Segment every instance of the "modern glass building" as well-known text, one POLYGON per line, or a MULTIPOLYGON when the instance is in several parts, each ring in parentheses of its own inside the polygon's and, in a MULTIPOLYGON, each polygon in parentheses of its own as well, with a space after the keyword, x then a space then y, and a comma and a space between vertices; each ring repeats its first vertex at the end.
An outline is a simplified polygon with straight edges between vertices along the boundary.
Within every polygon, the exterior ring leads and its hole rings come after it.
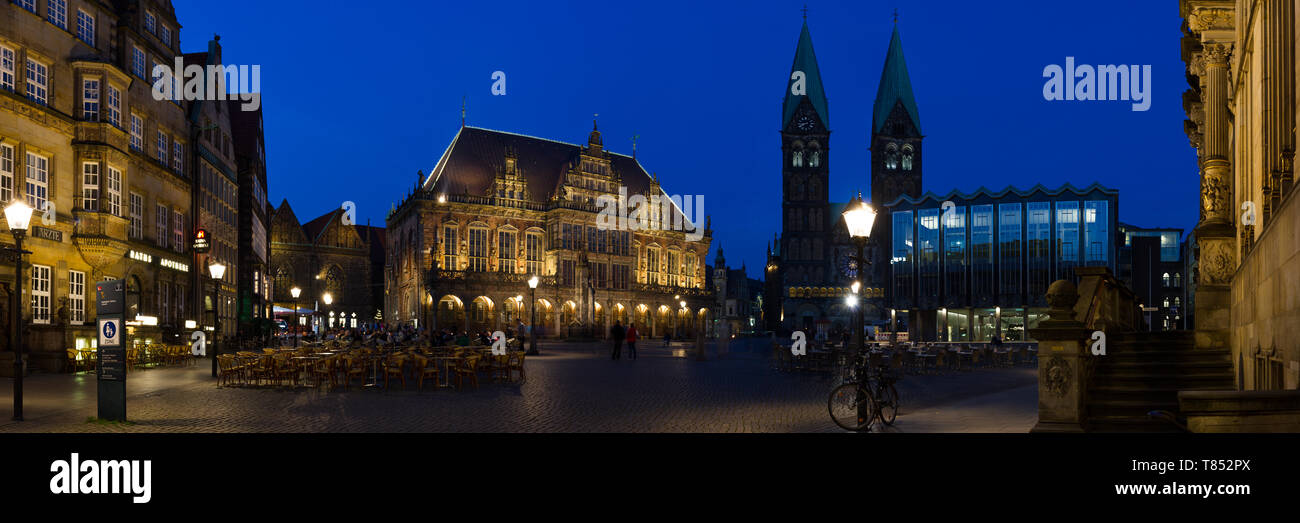
POLYGON ((888 298, 896 316, 913 339, 948 341, 986 341, 996 334, 1009 341, 1025 340, 1025 329, 1033 327, 1046 311, 1045 295, 1049 284, 1058 279, 1077 281, 1072 270, 1079 266, 1106 266, 1116 271, 1117 244, 1118 191, 1094 184, 1082 189, 1067 185, 1052 191, 1039 185, 1024 191, 1009 187, 997 193, 982 188, 970 195, 954 191, 944 196, 927 193, 917 200, 905 196, 885 205, 891 226, 891 279, 888 298))

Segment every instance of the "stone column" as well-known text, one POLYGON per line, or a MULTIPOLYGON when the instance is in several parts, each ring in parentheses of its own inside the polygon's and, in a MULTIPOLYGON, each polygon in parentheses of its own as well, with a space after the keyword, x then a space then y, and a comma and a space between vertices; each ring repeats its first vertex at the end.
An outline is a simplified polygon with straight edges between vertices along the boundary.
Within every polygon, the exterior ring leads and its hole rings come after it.
POLYGON ((1079 297, 1075 284, 1065 280, 1058 280, 1049 287, 1046 298, 1051 309, 1049 319, 1041 321, 1037 328, 1029 329, 1029 334, 1038 341, 1038 400, 1039 412, 1038 421, 1031 432, 1083 432, 1086 426, 1086 390, 1088 346, 1091 331, 1081 322, 1074 318, 1073 309, 1079 297))
POLYGON ((1206 43, 1197 61, 1202 77, 1202 102, 1204 118, 1200 164, 1201 176, 1201 219, 1194 231, 1199 246, 1197 284, 1195 302, 1196 348, 1224 348, 1229 346, 1230 305, 1230 281, 1237 267, 1235 216, 1236 207, 1232 204, 1233 174, 1228 143, 1228 68, 1232 47, 1231 43, 1206 43))

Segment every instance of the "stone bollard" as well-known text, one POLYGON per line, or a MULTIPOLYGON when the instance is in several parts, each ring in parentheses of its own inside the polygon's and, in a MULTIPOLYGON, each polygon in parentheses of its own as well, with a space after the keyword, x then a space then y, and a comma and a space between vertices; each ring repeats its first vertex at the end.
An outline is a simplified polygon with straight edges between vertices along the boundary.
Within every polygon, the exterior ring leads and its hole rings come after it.
POLYGON ((1040 322, 1037 328, 1029 329, 1029 334, 1038 341, 1038 399, 1039 411, 1038 422, 1030 432, 1083 432, 1086 425, 1086 373, 1085 368, 1090 332, 1083 323, 1075 319, 1073 311, 1078 295, 1076 285, 1064 280, 1058 280, 1049 287, 1046 298, 1050 308, 1050 318, 1040 322))

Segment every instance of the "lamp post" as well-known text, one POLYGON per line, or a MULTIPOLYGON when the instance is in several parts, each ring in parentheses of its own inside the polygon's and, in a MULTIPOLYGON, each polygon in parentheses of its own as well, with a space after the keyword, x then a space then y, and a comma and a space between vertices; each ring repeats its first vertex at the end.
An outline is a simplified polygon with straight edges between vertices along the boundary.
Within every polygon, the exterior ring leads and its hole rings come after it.
POLYGON ((536 323, 536 301, 535 296, 537 287, 540 279, 534 274, 527 282, 530 289, 531 311, 529 333, 530 331, 529 342, 529 347, 526 353, 528 355, 539 355, 537 344, 537 335, 535 327, 536 323))
MULTIPOLYGON (((861 281, 865 281, 866 267, 870 265, 870 261, 865 257, 865 247, 869 239, 877 214, 873 208, 862 200, 860 194, 847 204, 843 216, 848 232, 857 247, 856 265, 860 281, 855 283, 854 296, 855 300, 861 281)), ((863 307, 857 307, 856 317, 858 324, 855 329, 854 340, 858 350, 862 350, 864 346, 863 320, 863 307)))
POLYGON ((13 421, 22 421, 23 394, 24 350, 21 334, 21 313, 22 273, 23 267, 22 256, 26 253, 21 246, 28 228, 33 209, 20 200, 16 200, 5 208, 5 216, 15 240, 15 284, 11 294, 10 304, 11 314, 11 346, 14 352, 14 398, 13 421))
POLYGON ((209 265, 209 273, 213 283, 212 300, 214 319, 213 351, 211 365, 211 373, 212 377, 217 377, 218 368, 217 361, 217 357, 220 352, 220 337, 221 333, 219 303, 219 292, 220 282, 226 270, 226 266, 218 262, 214 262, 209 265))
POLYGON ((299 298, 302 290, 296 286, 289 290, 294 301, 294 310, 293 319, 294 319, 292 332, 294 339, 294 347, 297 348, 298 344, 299 316, 299 298))

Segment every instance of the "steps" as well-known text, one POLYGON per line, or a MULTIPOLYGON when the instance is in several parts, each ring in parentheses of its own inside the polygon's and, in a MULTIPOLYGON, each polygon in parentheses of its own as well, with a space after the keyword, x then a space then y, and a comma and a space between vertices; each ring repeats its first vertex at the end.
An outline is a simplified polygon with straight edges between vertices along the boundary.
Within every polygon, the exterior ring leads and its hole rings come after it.
POLYGON ((1179 432, 1177 428, 1167 422, 1152 419, 1146 414, 1154 409, 1178 413, 1178 392, 1182 390, 1234 390, 1233 369, 1230 350, 1224 349, 1195 349, 1193 333, 1185 331, 1152 333, 1148 332, 1115 334, 1109 341, 1106 356, 1098 359, 1088 393, 1089 430, 1103 432, 1179 432))

